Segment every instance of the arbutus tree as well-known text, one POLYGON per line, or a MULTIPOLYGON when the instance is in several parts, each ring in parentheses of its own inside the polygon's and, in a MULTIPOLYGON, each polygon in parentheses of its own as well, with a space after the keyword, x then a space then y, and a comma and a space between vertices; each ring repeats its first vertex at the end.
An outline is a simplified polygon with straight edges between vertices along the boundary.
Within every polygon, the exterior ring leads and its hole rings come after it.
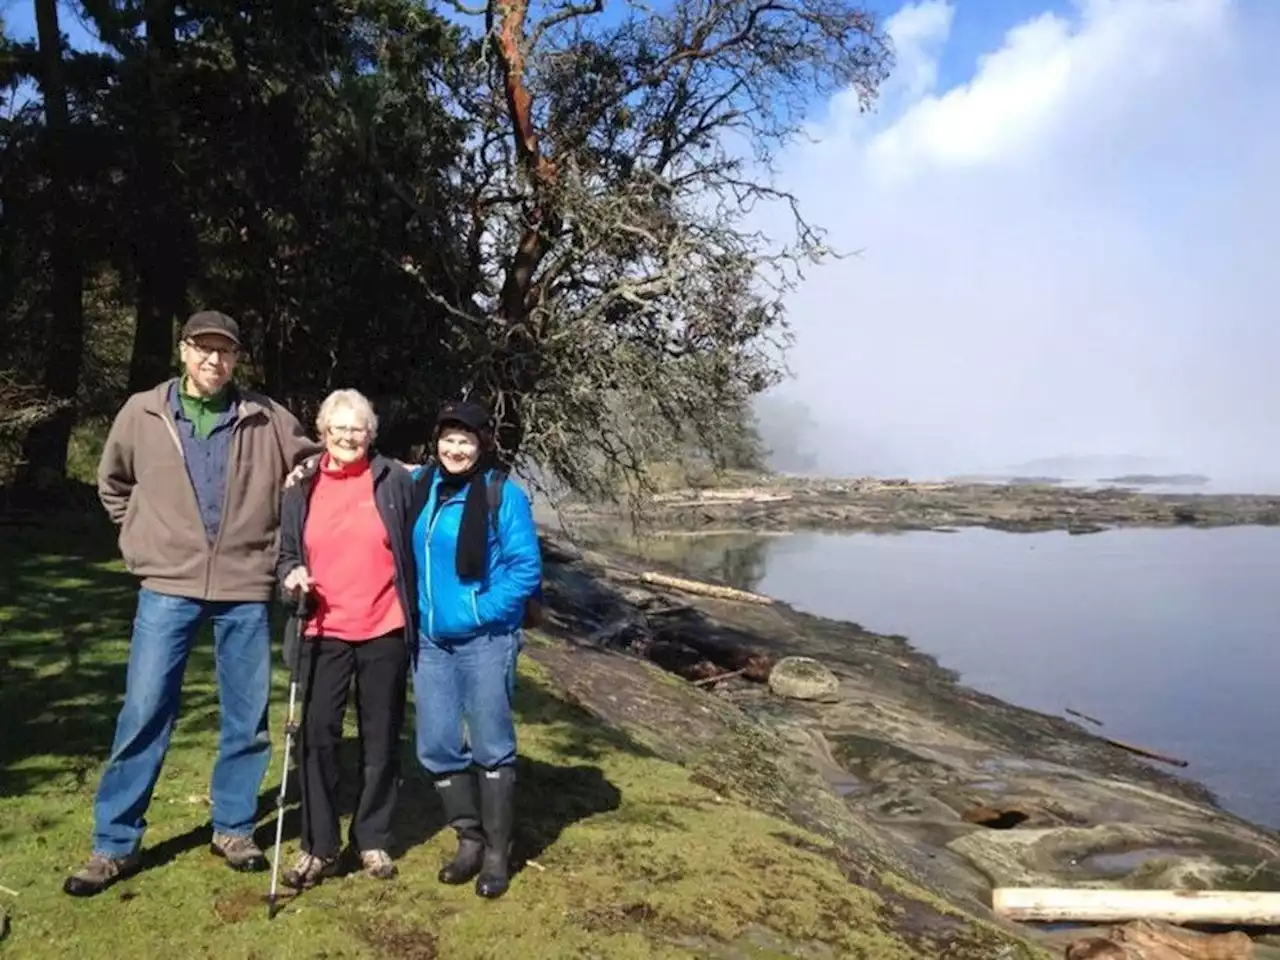
POLYGON ((805 219, 793 196, 774 185, 772 161, 800 127, 806 106, 837 90, 852 89, 864 107, 871 104, 891 62, 890 48, 873 15, 847 0, 675 0, 656 12, 636 4, 606 13, 603 0, 532 5, 528 0, 491 0, 483 6, 445 0, 473 22, 474 54, 448 73, 453 109, 469 123, 470 148, 454 173, 464 260, 430 296, 452 313, 477 346, 471 389, 495 405, 504 451, 539 466, 581 494, 611 496, 624 485, 643 486, 648 465, 692 450, 713 457, 742 448, 752 397, 780 380, 788 336, 784 300, 805 265, 828 255, 820 230, 805 219), (768 202, 787 207, 793 228, 788 238, 765 237, 748 225, 752 209, 768 202))
MULTIPOLYGON (((780 378, 788 334, 783 300, 803 265, 826 255, 821 236, 771 179, 770 164, 816 99, 845 87, 870 104, 890 62, 877 22, 850 0, 669 0, 660 11, 590 2, 499 0, 441 17, 413 0, 331 0, 303 6, 221 0, 83 0, 72 6, 101 40, 101 52, 63 51, 75 149, 64 151, 71 194, 51 183, 43 105, 0 118, 0 200, 4 200, 0 335, 16 384, 51 399, 38 381, 52 352, 76 345, 70 310, 55 311, 78 287, 53 278, 83 272, 85 351, 80 385, 67 375, 59 405, 31 408, 31 391, 13 395, 40 430, 50 414, 100 415, 134 388, 169 374, 175 323, 191 305, 217 306, 241 318, 251 349, 242 374, 305 416, 332 386, 355 385, 378 402, 388 448, 402 456, 426 437, 436 402, 469 390, 495 403, 505 450, 585 495, 614 495, 657 463, 690 457, 722 464, 750 463, 760 453, 751 418, 753 398, 780 378), (59 196, 74 202, 75 261, 52 256, 59 196), (751 210, 762 203, 792 210, 793 224, 776 237, 752 227, 751 210)), ((3 82, 43 76, 39 44, 18 48, 3 82)))

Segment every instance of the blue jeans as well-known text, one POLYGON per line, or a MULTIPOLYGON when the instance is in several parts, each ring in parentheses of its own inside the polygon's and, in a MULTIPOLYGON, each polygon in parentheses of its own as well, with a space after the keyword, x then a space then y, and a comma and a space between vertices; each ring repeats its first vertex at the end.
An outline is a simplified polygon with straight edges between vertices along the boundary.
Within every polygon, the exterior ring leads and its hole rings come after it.
POLYGON ((204 620, 213 620, 220 713, 219 753, 211 775, 212 823, 217 833, 246 836, 253 831, 259 790, 271 757, 267 718, 270 684, 270 632, 267 602, 211 602, 159 594, 144 588, 139 593, 131 642, 124 703, 118 718, 112 751, 100 783, 95 803, 94 851, 118 858, 139 849, 146 826, 145 818, 177 718, 184 673, 195 635, 204 620))
POLYGON ((447 645, 421 636, 414 678, 417 753, 420 763, 433 777, 464 770, 474 764, 487 769, 514 764, 517 755, 513 708, 517 660, 523 637, 518 633, 485 634, 447 645), (468 735, 464 740, 463 721, 468 735))

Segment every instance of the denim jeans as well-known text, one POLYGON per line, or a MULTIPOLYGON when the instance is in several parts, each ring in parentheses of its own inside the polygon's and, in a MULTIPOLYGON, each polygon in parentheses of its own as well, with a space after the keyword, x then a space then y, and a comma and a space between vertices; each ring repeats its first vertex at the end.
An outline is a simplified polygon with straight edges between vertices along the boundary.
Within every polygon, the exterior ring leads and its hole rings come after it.
POLYGON ((513 708, 517 658, 523 641, 519 631, 511 633, 486 634, 455 642, 435 641, 421 636, 413 681, 416 711, 417 759, 435 777, 469 768, 473 763, 488 770, 515 763, 516 743, 513 708))
POLYGON ((220 712, 219 753, 213 769, 211 788, 213 828, 218 833, 246 836, 253 831, 259 790, 270 759, 267 713, 270 688, 270 635, 267 602, 211 602, 159 594, 144 588, 139 593, 131 641, 124 703, 118 718, 111 754, 101 780, 95 803, 94 851, 118 858, 138 850, 146 827, 145 818, 177 718, 184 673, 195 635, 204 620, 212 620, 220 712))

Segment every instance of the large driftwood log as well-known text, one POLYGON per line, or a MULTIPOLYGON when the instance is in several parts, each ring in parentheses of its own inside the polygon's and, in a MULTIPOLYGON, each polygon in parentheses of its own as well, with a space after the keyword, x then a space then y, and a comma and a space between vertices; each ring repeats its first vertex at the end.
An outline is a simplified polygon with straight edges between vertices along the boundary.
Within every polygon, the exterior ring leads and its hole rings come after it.
POLYGON ((704 497, 656 501, 660 506, 670 509, 682 509, 691 507, 724 506, 737 506, 747 504, 762 504, 786 502, 793 500, 792 494, 744 494, 731 497, 718 497, 712 498, 704 497))
POLYGON ((636 579, 648 584, 682 591, 687 593, 731 601, 771 605, 775 603, 773 598, 734 588, 701 582, 650 571, 639 573, 636 579))
POLYGON ((737 488, 733 489, 681 490, 652 496, 651 502, 670 508, 719 504, 762 503, 788 502, 793 499, 793 494, 764 488, 737 488))
POLYGON ((1091 937, 1075 941, 1066 948, 1065 960, 1255 960, 1254 946, 1249 937, 1239 931, 1216 935, 1199 934, 1162 924, 1154 924, 1144 920, 1113 928, 1107 938, 1091 937))
POLYGON ((992 895, 993 912, 1004 918, 1021 921, 1112 923, 1134 920, 1156 920, 1174 923, 1208 923, 1238 926, 1280 926, 1280 892, 1262 892, 1042 888, 994 888, 992 895))

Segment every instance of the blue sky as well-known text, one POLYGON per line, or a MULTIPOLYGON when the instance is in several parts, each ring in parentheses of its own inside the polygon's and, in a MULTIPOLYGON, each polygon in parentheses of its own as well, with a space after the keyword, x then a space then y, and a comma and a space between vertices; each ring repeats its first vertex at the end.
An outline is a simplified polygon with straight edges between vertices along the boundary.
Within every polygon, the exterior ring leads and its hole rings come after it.
MULTIPOLYGON (((35 39, 36 29, 34 15, 34 4, 28 0, 0 0, 0 16, 4 19, 6 34, 18 40, 35 39)), ((95 37, 82 26, 79 19, 79 5, 73 3, 59 2, 60 25, 64 33, 75 47, 80 48, 97 45, 95 37)))
MULTIPOLYGON (((1066 13, 1071 5, 1065 0, 966 0, 957 3, 949 41, 939 62, 939 84, 945 88, 968 81, 974 73, 978 56, 990 50, 992 46, 1008 29, 1033 16, 1044 13, 1066 13)), ((885 8, 890 14, 899 8, 900 4, 892 4, 885 8)))

